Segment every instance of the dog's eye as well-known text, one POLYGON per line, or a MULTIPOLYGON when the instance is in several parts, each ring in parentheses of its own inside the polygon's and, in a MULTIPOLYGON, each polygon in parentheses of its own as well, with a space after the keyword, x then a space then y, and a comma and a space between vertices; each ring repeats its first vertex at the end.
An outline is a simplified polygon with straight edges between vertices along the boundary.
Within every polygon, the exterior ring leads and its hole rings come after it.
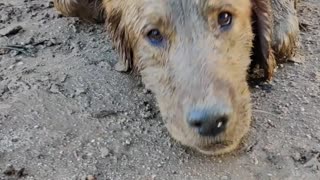
POLYGON ((219 14, 218 17, 218 23, 221 27, 225 27, 230 25, 232 21, 232 15, 230 13, 226 12, 223 12, 219 14))
POLYGON ((159 30, 155 29, 150 30, 147 34, 147 37, 151 44, 156 45, 160 45, 162 43, 163 39, 163 37, 159 30))

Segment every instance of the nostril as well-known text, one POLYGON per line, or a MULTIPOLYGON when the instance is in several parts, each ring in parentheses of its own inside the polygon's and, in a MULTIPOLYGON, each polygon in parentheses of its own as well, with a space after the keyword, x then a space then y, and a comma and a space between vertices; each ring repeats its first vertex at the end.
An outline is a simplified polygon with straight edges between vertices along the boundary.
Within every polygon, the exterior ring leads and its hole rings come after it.
POLYGON ((200 122, 194 122, 190 124, 193 125, 195 127, 201 127, 202 123, 200 122))
POLYGON ((217 119, 215 124, 217 124, 217 126, 215 127, 220 128, 224 127, 228 120, 228 116, 225 115, 217 119))
POLYGON ((189 122, 188 122, 191 127, 196 128, 201 128, 203 126, 203 122, 196 120, 197 121, 193 120, 190 119, 189 122))

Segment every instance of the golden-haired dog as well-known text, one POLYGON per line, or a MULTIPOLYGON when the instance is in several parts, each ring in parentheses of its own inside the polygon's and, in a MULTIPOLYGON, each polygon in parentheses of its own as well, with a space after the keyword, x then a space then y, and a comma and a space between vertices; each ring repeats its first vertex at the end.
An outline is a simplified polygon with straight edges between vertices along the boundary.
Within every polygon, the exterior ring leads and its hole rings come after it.
POLYGON ((134 71, 139 72, 146 87, 154 93, 158 103, 162 117, 172 137, 186 146, 192 147, 205 154, 216 155, 227 153, 235 150, 249 129, 251 120, 251 102, 249 88, 247 81, 248 71, 257 66, 264 70, 263 77, 268 80, 272 79, 277 62, 287 59, 293 56, 296 50, 299 30, 295 6, 297 0, 54 0, 55 8, 66 16, 75 16, 90 22, 105 22, 112 37, 114 45, 119 52, 121 58, 116 66, 116 71, 134 71))

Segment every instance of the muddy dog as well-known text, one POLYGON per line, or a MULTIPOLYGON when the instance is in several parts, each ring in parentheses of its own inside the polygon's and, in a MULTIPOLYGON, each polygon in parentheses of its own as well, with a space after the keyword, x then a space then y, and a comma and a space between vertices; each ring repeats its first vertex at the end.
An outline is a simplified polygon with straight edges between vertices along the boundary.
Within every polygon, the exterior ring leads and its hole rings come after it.
POLYGON ((154 93, 158 103, 162 117, 172 137, 186 146, 192 147, 205 154, 216 155, 227 153, 235 150, 249 129, 251 120, 251 102, 249 88, 247 81, 248 70, 258 65, 264 70, 264 78, 271 81, 277 62, 288 59, 294 55, 298 39, 298 21, 295 8, 297 0, 54 0, 55 8, 66 16, 76 16, 90 22, 105 22, 112 37, 116 48, 122 58, 116 66, 117 71, 134 71, 139 72, 146 87, 154 93))

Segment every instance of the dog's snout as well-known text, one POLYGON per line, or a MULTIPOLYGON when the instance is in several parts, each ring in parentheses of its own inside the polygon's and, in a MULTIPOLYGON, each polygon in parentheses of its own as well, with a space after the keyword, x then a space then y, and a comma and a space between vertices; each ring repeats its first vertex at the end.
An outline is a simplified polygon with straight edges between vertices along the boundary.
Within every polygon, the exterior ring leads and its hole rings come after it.
POLYGON ((226 128, 229 118, 229 114, 230 114, 227 109, 219 108, 213 108, 209 109, 194 109, 190 111, 189 112, 187 116, 187 121, 190 127, 196 129, 197 132, 202 136, 215 136, 223 132, 226 128))

